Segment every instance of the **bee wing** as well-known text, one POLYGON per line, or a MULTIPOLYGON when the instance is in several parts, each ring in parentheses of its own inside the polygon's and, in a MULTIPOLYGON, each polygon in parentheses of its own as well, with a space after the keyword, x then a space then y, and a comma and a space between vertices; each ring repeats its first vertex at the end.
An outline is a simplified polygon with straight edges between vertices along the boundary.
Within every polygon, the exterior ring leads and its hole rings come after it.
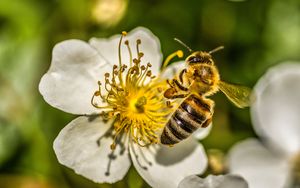
POLYGON ((237 107, 242 108, 249 106, 250 104, 251 89, 247 87, 239 85, 231 84, 227 83, 223 81, 220 81, 218 85, 219 89, 223 92, 232 103, 234 103, 237 107))

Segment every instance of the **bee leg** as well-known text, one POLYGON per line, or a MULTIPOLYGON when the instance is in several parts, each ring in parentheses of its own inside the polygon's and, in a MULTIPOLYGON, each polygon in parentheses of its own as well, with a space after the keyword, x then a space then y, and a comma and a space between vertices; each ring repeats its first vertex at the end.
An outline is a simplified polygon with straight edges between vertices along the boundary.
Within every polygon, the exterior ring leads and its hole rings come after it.
POLYGON ((179 81, 180 79, 181 84, 183 84, 183 77, 184 73, 188 72, 186 71, 188 70, 184 69, 180 72, 179 77, 179 81))
POLYGON ((168 89, 164 92, 164 97, 168 99, 172 99, 173 96, 177 94, 177 90, 174 88, 172 87, 168 89))
POLYGON ((201 127, 204 128, 208 127, 211 123, 212 122, 212 118, 207 119, 204 123, 203 123, 201 127))
POLYGON ((172 102, 168 100, 167 102, 166 100, 166 104, 168 108, 172 108, 174 106, 170 103, 172 102))
POLYGON ((173 94, 172 99, 179 98, 185 98, 190 94, 176 94, 178 95, 174 95, 173 94))
POLYGON ((184 98, 188 96, 190 94, 177 94, 177 92, 173 90, 175 88, 171 88, 167 90, 166 90, 164 94, 164 97, 168 99, 169 99, 184 98))
POLYGON ((181 84, 180 84, 178 80, 174 79, 173 80, 173 84, 177 86, 180 90, 184 91, 188 91, 188 88, 185 87, 181 84))
POLYGON ((168 78, 166 81, 168 85, 172 88, 174 88, 174 85, 172 81, 172 84, 168 78))

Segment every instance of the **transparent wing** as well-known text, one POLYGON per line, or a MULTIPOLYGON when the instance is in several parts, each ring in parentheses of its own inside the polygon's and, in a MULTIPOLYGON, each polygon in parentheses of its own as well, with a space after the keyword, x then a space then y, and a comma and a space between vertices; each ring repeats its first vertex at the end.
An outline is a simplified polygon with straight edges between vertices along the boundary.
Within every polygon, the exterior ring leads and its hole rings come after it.
POLYGON ((230 101, 234 103, 237 107, 242 108, 249 106, 250 104, 251 89, 247 87, 239 85, 231 84, 221 81, 220 81, 218 85, 220 90, 225 94, 230 101))

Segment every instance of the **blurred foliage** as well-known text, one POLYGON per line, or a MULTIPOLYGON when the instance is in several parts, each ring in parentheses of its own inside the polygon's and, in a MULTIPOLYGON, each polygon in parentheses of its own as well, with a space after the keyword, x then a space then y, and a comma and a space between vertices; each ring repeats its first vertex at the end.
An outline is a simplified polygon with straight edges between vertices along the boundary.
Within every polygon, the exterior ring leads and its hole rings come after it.
MULTIPOLYGON (((245 85, 252 86, 268 67, 284 60, 300 60, 300 0, 269 0, 265 1, 255 0, 234 1, 220 0, 192 0, 188 1, 172 0, 153 0, 149 1, 131 0, 66 0, 62 1, 54 0, 1 0, 0 5, 0 162, 0 181, 1 187, 36 187, 40 188, 71 187, 123 187, 138 188, 147 186, 133 168, 123 180, 113 185, 103 184, 95 184, 76 174, 58 163, 52 149, 52 142, 62 127, 75 117, 54 109, 44 102, 37 89, 40 77, 48 70, 51 59, 51 51, 56 42, 72 38, 87 40, 92 37, 106 37, 124 30, 129 31, 137 26, 144 26, 149 28, 160 38, 163 52, 165 56, 173 51, 184 48, 173 40, 174 36, 188 44, 194 50, 210 50, 220 45, 224 45, 226 49, 213 55, 224 80, 245 85)), ((212 133, 203 142, 206 149, 217 149, 222 152, 226 152, 235 142, 248 136, 255 136, 252 128, 248 109, 244 110, 236 109, 221 93, 213 97, 217 104, 212 133)))

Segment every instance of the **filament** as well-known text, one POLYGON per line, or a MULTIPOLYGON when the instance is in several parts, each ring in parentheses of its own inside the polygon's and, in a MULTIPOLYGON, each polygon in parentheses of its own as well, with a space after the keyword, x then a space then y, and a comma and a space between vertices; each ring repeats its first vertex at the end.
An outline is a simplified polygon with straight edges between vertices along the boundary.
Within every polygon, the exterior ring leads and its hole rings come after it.
POLYGON ((165 61, 164 61, 162 66, 162 70, 164 70, 172 59, 177 56, 177 57, 182 58, 184 54, 183 55, 183 51, 179 50, 175 52, 174 52, 167 57, 165 61))

